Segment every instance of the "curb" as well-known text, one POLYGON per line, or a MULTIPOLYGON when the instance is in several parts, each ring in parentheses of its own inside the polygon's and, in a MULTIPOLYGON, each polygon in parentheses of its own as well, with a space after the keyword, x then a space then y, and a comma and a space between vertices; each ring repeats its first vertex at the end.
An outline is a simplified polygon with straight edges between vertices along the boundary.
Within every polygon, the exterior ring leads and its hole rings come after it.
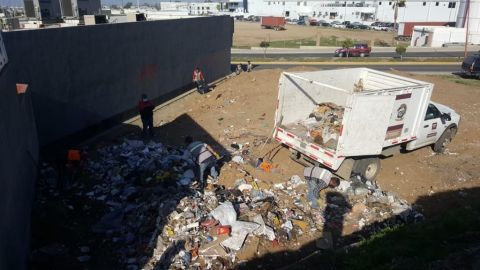
MULTIPOLYGON (((272 61, 270 62, 266 61, 264 62, 254 62, 251 64, 258 65, 340 65, 338 66, 345 65, 357 65, 359 66, 378 65, 396 66, 401 65, 457 65, 461 65, 461 62, 317 62, 295 61, 272 61)), ((231 64, 236 64, 245 63, 245 61, 232 61, 231 64)))

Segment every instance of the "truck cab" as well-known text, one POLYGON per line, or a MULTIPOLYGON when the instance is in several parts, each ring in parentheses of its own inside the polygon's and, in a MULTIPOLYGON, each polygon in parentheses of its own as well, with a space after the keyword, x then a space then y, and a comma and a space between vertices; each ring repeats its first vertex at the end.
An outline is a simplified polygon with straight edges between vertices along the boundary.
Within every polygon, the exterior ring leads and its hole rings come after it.
POLYGON ((455 111, 448 107, 438 103, 430 102, 428 105, 423 121, 417 134, 417 139, 406 145, 406 150, 412 150, 429 145, 433 145, 433 150, 440 153, 444 151, 452 139, 455 135, 458 128, 458 124, 460 120, 460 116, 455 111))

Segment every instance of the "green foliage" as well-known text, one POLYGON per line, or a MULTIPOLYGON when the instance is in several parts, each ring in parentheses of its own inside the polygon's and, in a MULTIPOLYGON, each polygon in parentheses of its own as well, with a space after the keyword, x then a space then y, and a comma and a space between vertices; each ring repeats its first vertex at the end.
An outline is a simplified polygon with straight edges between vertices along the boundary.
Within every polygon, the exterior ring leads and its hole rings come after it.
POLYGON ((383 40, 377 39, 375 39, 374 42, 374 46, 383 47, 389 47, 390 45, 389 43, 383 40))
POLYGON ((405 54, 407 49, 407 45, 406 47, 404 44, 399 44, 397 45, 395 50, 397 54, 401 55, 401 56, 405 54))
POLYGON ((265 48, 271 47, 270 46, 270 42, 264 41, 263 40, 260 44, 260 47, 265 48))
POLYGON ((342 42, 342 46, 346 48, 349 48, 353 46, 354 45, 354 41, 352 39, 348 38, 342 42))

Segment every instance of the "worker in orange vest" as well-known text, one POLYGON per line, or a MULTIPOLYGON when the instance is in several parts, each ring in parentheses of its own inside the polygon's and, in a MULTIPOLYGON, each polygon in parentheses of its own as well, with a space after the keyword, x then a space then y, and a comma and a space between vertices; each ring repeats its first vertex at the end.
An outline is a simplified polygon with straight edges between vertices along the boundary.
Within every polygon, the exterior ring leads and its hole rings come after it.
POLYGON ((197 90, 200 94, 204 94, 205 92, 205 80, 203 72, 197 67, 196 67, 193 72, 193 74, 192 79, 195 84, 196 82, 197 90))

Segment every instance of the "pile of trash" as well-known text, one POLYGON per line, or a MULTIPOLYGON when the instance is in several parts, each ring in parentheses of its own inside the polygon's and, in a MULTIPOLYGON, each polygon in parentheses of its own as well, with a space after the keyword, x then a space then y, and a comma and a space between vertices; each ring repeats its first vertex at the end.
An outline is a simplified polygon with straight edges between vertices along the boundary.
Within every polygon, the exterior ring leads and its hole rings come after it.
MULTIPOLYGON (((247 165, 236 160, 224 165, 242 175, 232 186, 221 185, 222 179, 209 179, 205 189, 197 189, 192 163, 184 154, 184 149, 153 142, 146 143, 134 139, 96 149, 88 154, 91 158, 84 163, 85 173, 94 184, 78 186, 77 195, 104 206, 105 212, 91 227, 92 232, 103 237, 114 246, 112 255, 127 269, 231 269, 261 254, 260 249, 267 251, 301 245, 316 238, 320 249, 341 247, 347 243, 347 239, 322 240, 342 227, 365 233, 381 229, 383 224, 419 220, 422 216, 409 205, 392 194, 383 192, 376 184, 359 179, 352 181, 344 181, 334 190, 324 190, 319 201, 320 209, 312 210, 306 200, 307 185, 301 177, 295 175, 268 188, 258 188, 262 180, 254 178, 247 170, 247 165)), ((235 143, 232 147, 238 155, 249 147, 235 143)))
POLYGON ((296 132, 297 135, 310 142, 312 142, 330 149, 335 150, 337 146, 338 141, 341 131, 341 125, 344 113, 344 108, 328 101, 327 103, 320 103, 306 119, 300 121, 293 126, 287 127, 290 130, 302 130, 300 126, 307 130, 304 132, 296 132))

